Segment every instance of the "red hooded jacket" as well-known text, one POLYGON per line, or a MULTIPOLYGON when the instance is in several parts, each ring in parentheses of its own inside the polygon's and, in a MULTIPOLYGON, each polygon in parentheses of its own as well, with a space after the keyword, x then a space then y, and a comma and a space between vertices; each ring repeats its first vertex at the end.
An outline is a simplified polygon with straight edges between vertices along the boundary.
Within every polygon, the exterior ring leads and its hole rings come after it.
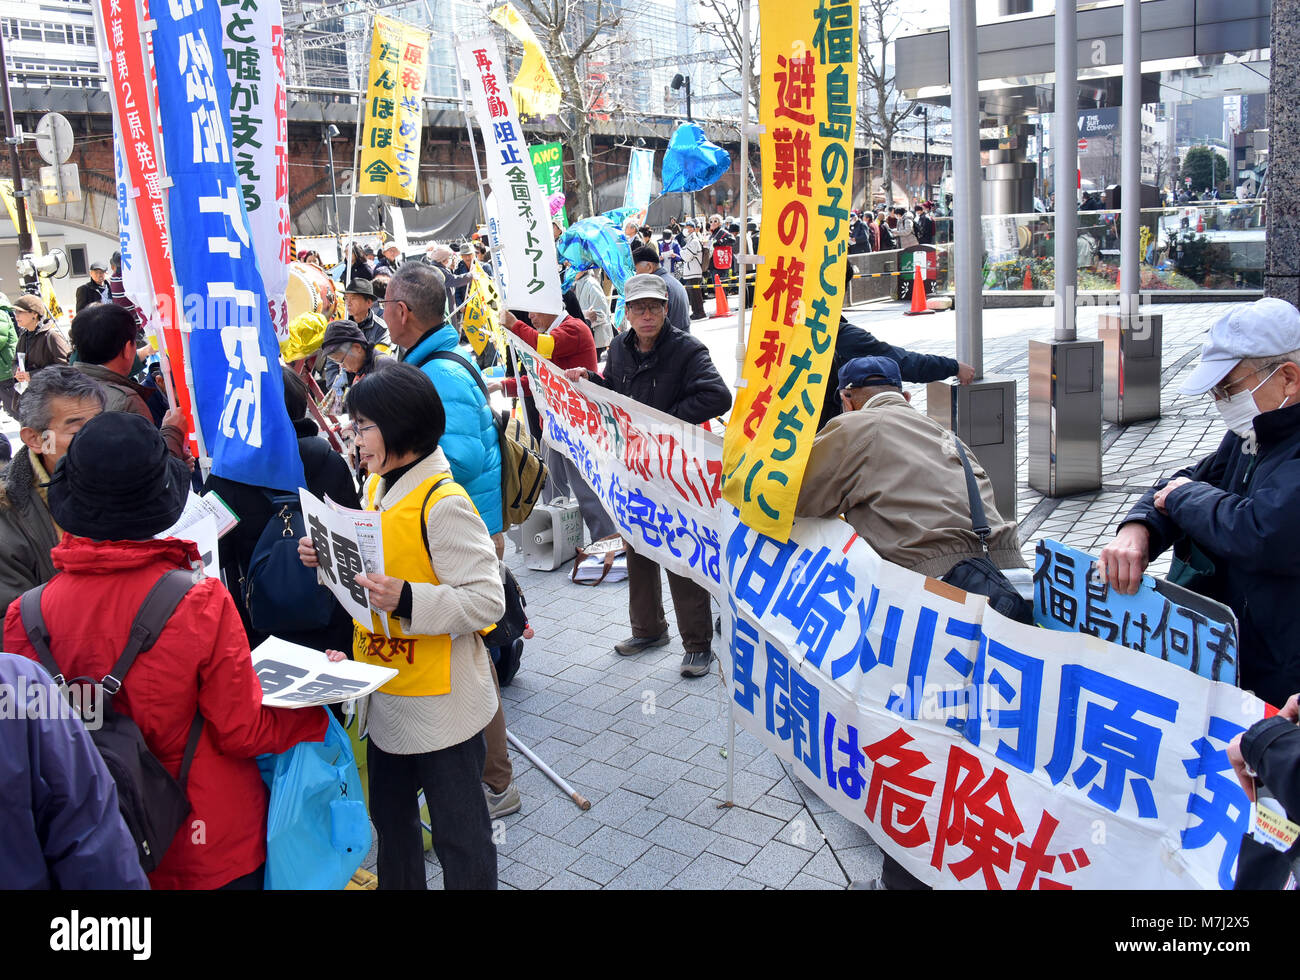
MULTIPOLYGON (((112 705, 135 721, 151 751, 171 774, 177 775, 196 708, 206 720, 188 779, 187 794, 194 809, 149 880, 155 889, 213 889, 254 871, 264 862, 268 795, 254 756, 285 751, 300 741, 322 741, 328 724, 324 708, 265 708, 245 636, 233 599, 218 579, 206 578, 195 585, 181 601, 154 646, 136 659, 112 705)), ((110 670, 125 645, 128 630, 146 594, 167 569, 188 568, 200 558, 194 544, 176 539, 140 541, 96 541, 66 533, 51 554, 57 573, 44 590, 41 606, 56 664, 68 678, 86 675, 98 680, 110 670)), ((21 625, 20 598, 9 605, 4 623, 12 653, 37 659, 21 625)))

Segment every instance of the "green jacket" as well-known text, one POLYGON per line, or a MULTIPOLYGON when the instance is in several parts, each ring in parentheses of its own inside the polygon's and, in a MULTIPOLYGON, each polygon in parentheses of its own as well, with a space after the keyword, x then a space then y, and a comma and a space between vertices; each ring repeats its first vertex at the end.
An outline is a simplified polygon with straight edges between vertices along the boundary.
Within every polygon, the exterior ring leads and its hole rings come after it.
POLYGON ((0 308, 0 381, 7 380, 13 376, 18 335, 18 330, 8 309, 0 308))

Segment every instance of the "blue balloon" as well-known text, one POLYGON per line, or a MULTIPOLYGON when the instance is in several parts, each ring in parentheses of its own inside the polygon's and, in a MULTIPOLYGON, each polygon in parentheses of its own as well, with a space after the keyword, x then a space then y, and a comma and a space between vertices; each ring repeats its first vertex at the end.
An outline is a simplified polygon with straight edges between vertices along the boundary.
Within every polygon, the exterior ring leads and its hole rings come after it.
POLYGON ((697 191, 713 184, 730 169, 731 159, 727 151, 707 140, 701 128, 693 124, 681 124, 673 135, 664 156, 662 166, 662 193, 697 191))
POLYGON ((561 286, 565 292, 571 288, 579 273, 595 268, 601 269, 620 293, 627 278, 635 273, 630 244, 617 226, 605 214, 583 219, 571 225, 555 243, 560 261, 569 263, 561 286))

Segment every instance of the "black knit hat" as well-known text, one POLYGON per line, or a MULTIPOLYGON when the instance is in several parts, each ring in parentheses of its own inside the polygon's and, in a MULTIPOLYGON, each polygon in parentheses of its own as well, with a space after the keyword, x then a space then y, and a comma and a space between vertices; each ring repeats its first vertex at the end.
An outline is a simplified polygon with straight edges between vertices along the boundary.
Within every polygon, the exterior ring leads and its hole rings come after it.
POLYGON ((48 488, 48 503, 52 516, 62 528, 75 535, 101 540, 147 540, 177 523, 188 497, 190 475, 187 466, 169 453, 158 430, 144 417, 122 412, 105 412, 89 420, 70 442, 69 449, 56 468, 48 488))

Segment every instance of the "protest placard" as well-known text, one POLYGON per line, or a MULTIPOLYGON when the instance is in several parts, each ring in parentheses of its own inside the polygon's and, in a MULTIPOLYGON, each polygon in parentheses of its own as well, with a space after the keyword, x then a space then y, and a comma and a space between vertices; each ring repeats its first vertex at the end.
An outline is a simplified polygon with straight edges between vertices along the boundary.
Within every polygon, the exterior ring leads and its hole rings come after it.
POLYGON ((1098 636, 1028 627, 997 616, 986 601, 883 560, 843 520, 797 520, 785 541, 748 528, 718 494, 720 447, 718 437, 586 382, 575 386, 525 344, 512 339, 543 416, 547 441, 572 458, 623 532, 643 554, 709 588, 723 605, 725 642, 718 654, 736 721, 795 769, 795 775, 920 879, 939 888, 1228 888, 1251 808, 1224 751, 1232 738, 1264 715, 1265 705, 1248 693, 1098 636))
POLYGON ((687 575, 721 597, 718 507, 722 464, 720 436, 586 381, 573 387, 558 369, 517 336, 509 336, 522 370, 527 373, 543 423, 544 439, 573 460, 635 551, 680 574, 687 575))
POLYGON ((349 660, 330 662, 322 652, 271 636, 252 651, 253 667, 262 686, 264 706, 295 708, 333 704, 364 696, 380 688, 398 674, 397 670, 349 660))
MULTIPOLYGON (((383 574, 383 553, 382 534, 379 513, 343 508, 331 501, 321 501, 303 487, 299 491, 305 529, 316 550, 321 584, 326 585, 356 622, 367 623, 371 622, 371 609, 368 591, 355 580, 358 573, 383 574)), ((387 616, 381 615, 379 619, 387 632, 387 616)))
POLYGON ((789 531, 804 469, 816 431, 842 305, 854 152, 854 115, 857 102, 858 4, 847 0, 759 0, 760 22, 781 24, 780 42, 762 44, 761 153, 763 164, 763 211, 758 250, 765 260, 757 269, 753 311, 742 378, 725 435, 723 494, 751 526, 780 537, 789 531))
POLYGON ((1238 677, 1238 631, 1236 617, 1228 607, 1173 584, 1144 575, 1137 594, 1130 596, 1119 593, 1097 579, 1094 556, 1046 538, 1036 544, 1034 624, 1050 629, 1086 633, 1180 665, 1205 678, 1235 684, 1238 677))

